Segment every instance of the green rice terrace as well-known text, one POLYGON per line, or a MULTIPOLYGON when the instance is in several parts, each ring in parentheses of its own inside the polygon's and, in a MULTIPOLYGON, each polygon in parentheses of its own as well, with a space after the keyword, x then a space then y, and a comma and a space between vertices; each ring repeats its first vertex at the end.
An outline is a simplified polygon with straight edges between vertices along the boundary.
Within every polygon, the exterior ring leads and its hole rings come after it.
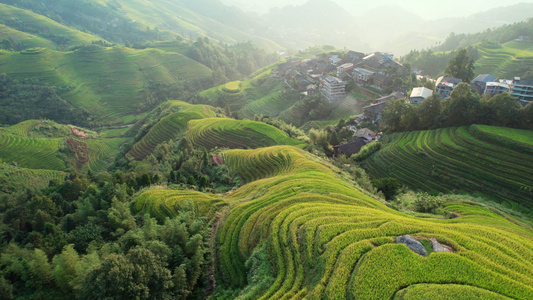
POLYGON ((171 101, 161 105, 159 108, 166 111, 171 110, 176 110, 176 112, 168 114, 168 115, 162 118, 156 123, 150 129, 132 148, 128 154, 135 159, 140 160, 151 154, 157 145, 166 141, 178 138, 180 134, 184 133, 187 128, 187 124, 190 120, 207 118, 216 116, 216 109, 210 106, 204 105, 193 105, 180 101, 171 101))
POLYGON ((118 152, 118 148, 125 142, 126 138, 99 138, 95 132, 77 127, 58 124, 52 121, 44 120, 28 120, 18 124, 0 129, 0 157, 3 162, 12 164, 27 169, 35 169, 31 172, 42 171, 46 173, 51 170, 64 171, 72 166, 75 170, 97 172, 104 171, 118 152))
POLYGON ((0 163, 0 193, 4 192, 8 193, 19 190, 23 190, 29 187, 36 189, 47 187, 51 180, 57 180, 59 183, 63 181, 66 173, 60 171, 33 169, 29 169, 17 167, 11 164, 4 163, 0 163))
POLYGON ((411 188, 426 191, 434 194, 454 192, 469 193, 497 201, 508 207, 531 214, 533 207, 533 187, 531 179, 533 175, 533 131, 475 125, 469 127, 449 128, 427 131, 420 131, 392 134, 384 137, 385 147, 363 163, 364 167, 373 178, 392 177, 411 188))
POLYGON ((212 72, 209 68, 177 52, 165 52, 161 50, 153 49, 138 50, 122 47, 106 48, 98 45, 84 46, 76 51, 62 52, 41 48, 31 48, 22 52, 4 53, 0 55, 0 70, 15 79, 36 78, 49 85, 69 88, 60 96, 76 107, 82 108, 98 117, 100 122, 109 123, 123 123, 127 116, 134 116, 138 114, 137 109, 144 104, 140 94, 141 89, 147 85, 149 81, 164 83, 172 83, 178 79, 193 80, 208 77, 212 72))
POLYGON ((481 57, 475 62, 475 69, 477 74, 483 74, 487 73, 495 75, 502 78, 512 79, 517 74, 522 74, 532 69, 533 67, 533 42, 524 42, 512 41, 502 45, 498 48, 488 48, 478 44, 477 48, 481 57))
POLYGON ((74 45, 91 44, 92 41, 103 40, 100 37, 70 28, 42 15, 39 15, 28 10, 20 9, 6 4, 0 3, 0 22, 4 25, 0 25, 0 40, 6 38, 11 37, 15 41, 21 44, 23 48, 40 47, 49 47, 54 50, 59 44, 64 45, 74 45), (39 32, 34 35, 26 32, 39 32))
MULTIPOLYGON (((334 167, 328 167, 309 154, 290 146, 278 146, 253 150, 229 150, 224 153, 225 162, 234 176, 241 176, 248 184, 224 196, 224 201, 230 205, 230 209, 219 216, 216 259, 217 285, 222 289, 232 289, 238 291, 228 298, 253 299, 392 299, 421 299, 420 295, 438 296, 442 299, 469 299, 473 293, 484 299, 532 299, 533 292, 533 230, 518 225, 517 220, 499 215, 476 203, 458 200, 445 203, 446 209, 455 213, 458 217, 453 219, 419 218, 401 213, 366 195, 343 180, 334 167), (425 243, 433 238, 447 247, 447 252, 430 252, 427 257, 416 254, 404 245, 395 242, 396 237, 408 234, 425 243)), ((151 198, 141 195, 138 199, 151 198)))
POLYGON ((244 117, 252 119, 255 115, 276 116, 287 110, 300 99, 298 93, 289 94, 281 92, 288 87, 280 79, 269 76, 272 66, 270 66, 260 72, 251 75, 251 79, 244 81, 233 82, 203 91, 199 95, 207 100, 207 102, 216 105, 224 106, 227 101, 231 111, 239 111, 244 117))
POLYGON ((257 148, 278 145, 290 145, 304 147, 305 143, 289 137, 286 133, 270 125, 259 122, 244 120, 239 120, 219 118, 209 118, 207 119, 193 120, 189 122, 189 128, 185 136, 192 142, 194 146, 210 149, 217 147, 220 148, 230 148, 235 149, 240 148, 244 149, 251 148, 257 148))

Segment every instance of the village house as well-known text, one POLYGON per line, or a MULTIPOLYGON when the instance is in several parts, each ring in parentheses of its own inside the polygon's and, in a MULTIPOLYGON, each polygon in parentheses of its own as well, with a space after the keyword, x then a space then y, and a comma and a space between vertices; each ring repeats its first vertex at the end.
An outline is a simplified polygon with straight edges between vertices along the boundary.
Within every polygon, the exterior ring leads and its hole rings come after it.
POLYGON ((367 144, 364 140, 360 139, 355 140, 355 141, 340 145, 333 146, 334 152, 334 157, 339 157, 340 155, 344 155, 347 157, 349 157, 354 154, 358 153, 361 149, 361 148, 367 144))
POLYGON ((338 78, 343 72, 346 72, 352 69, 353 69, 354 66, 353 63, 346 63, 337 67, 337 74, 338 78))
POLYGON ((302 60, 298 58, 291 58, 287 60, 287 62, 294 66, 297 66, 301 64, 302 62, 302 60))
POLYGON ((336 71, 336 68, 330 64, 324 63, 319 63, 317 66, 318 71, 319 71, 323 74, 330 74, 328 73, 332 72, 336 71))
POLYGON ((495 82, 497 79, 497 77, 493 75, 489 74, 481 74, 474 79, 471 85, 474 89, 478 91, 479 94, 483 94, 485 90, 487 83, 491 82, 495 82))
POLYGON ((533 101, 533 79, 523 79, 519 77, 515 77, 512 85, 510 94, 518 98, 522 105, 526 105, 532 101, 533 101))
POLYGON ((359 139, 361 139, 368 143, 372 141, 376 140, 376 133, 371 130, 367 128, 364 128, 356 130, 353 136, 354 140, 359 139))
POLYGON ((360 52, 352 51, 350 51, 345 54, 345 59, 349 58, 353 62, 355 60, 362 60, 365 56, 365 54, 360 52))
POLYGON ((379 74, 381 73, 377 73, 373 75, 372 76, 372 81, 374 86, 376 86, 381 89, 385 89, 391 86, 392 86, 392 79, 385 75, 379 74))
POLYGON ((375 124, 381 119, 383 110, 389 102, 395 100, 405 98, 405 94, 401 92, 394 92, 389 95, 375 100, 373 104, 369 106, 363 107, 363 113, 364 119, 375 124))
POLYGON ((380 102, 382 103, 373 104, 369 106, 367 106, 363 108, 364 114, 365 119, 375 124, 382 118, 382 112, 388 103, 389 102, 380 102))
POLYGON ((423 87, 417 87, 412 90, 409 100, 409 102, 413 105, 417 105, 433 94, 433 90, 423 87))
POLYGON ((357 68, 353 70, 354 75, 354 79, 360 82, 369 84, 370 83, 371 83, 373 73, 374 75, 375 73, 369 70, 362 68, 357 68))
POLYGON ((391 54, 384 53, 380 52, 377 52, 370 54, 363 58, 364 61, 373 61, 378 63, 381 64, 385 63, 387 61, 393 60, 393 55, 391 54))
POLYGON ((388 102, 394 100, 405 98, 406 96, 405 94, 399 91, 395 91, 389 95, 373 100, 373 104, 381 103, 384 102, 388 102))
POLYGON ((331 101, 335 99, 342 98, 346 95, 345 90, 346 83, 338 78, 331 76, 327 75, 320 79, 321 91, 326 98, 331 101))
POLYGON ((440 96, 443 99, 449 97, 454 88, 462 82, 462 80, 457 78, 441 76, 437 79, 436 86, 436 91, 440 96))
POLYGON ((323 75, 319 70, 312 69, 307 71, 307 79, 313 82, 317 83, 320 81, 320 77, 324 76, 323 75))
POLYGON ((510 90, 510 84, 501 81, 499 82, 488 82, 484 91, 485 96, 486 95, 492 96, 505 92, 509 92, 510 90))

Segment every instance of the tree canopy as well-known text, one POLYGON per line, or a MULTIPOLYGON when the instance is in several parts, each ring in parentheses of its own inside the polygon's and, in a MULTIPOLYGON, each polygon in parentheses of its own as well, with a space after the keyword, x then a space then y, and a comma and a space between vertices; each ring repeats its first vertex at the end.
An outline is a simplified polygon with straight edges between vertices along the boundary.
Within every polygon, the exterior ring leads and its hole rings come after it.
POLYGON ((445 75, 461 79, 465 82, 469 83, 474 77, 474 60, 471 58, 469 56, 466 49, 461 49, 454 58, 451 59, 445 69, 445 75))

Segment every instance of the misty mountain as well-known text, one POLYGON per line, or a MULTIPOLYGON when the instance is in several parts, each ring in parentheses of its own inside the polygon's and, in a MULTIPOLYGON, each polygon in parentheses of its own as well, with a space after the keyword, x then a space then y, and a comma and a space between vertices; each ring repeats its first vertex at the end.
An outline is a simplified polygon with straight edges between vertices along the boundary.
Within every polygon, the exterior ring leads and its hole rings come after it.
POLYGON ((266 34, 271 38, 286 46, 293 48, 304 48, 312 45, 329 44, 338 47, 345 47, 363 50, 364 51, 369 50, 368 45, 364 44, 359 37, 359 33, 356 18, 351 14, 332 1, 328 0, 310 0, 303 4, 296 6, 288 6, 281 8, 271 8, 268 14, 264 15, 264 19, 270 24, 271 28, 266 34))
POLYGON ((480 12, 467 17, 448 18, 428 21, 414 13, 404 9, 398 5, 389 5, 376 8, 356 18, 360 26, 366 29, 360 32, 360 38, 371 45, 373 50, 382 50, 391 52, 401 56, 413 49, 421 49, 436 46, 453 32, 457 34, 462 33, 471 33, 483 31, 503 25, 526 20, 533 17, 533 3, 522 3, 511 6, 495 8, 484 12, 480 12))

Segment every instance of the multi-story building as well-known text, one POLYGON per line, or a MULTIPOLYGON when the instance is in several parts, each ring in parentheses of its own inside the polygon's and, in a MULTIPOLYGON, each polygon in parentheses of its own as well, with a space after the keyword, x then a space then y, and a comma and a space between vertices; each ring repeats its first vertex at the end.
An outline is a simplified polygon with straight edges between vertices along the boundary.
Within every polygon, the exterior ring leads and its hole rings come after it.
POLYGON ((473 88, 477 90, 480 94, 483 94, 487 84, 491 82, 495 82, 497 79, 497 77, 493 75, 489 74, 482 74, 478 76, 473 80, 473 88))
POLYGON ((353 69, 354 66, 353 63, 346 63, 337 67, 337 78, 338 76, 339 78, 342 73, 350 70, 353 69))
POLYGON ((436 91, 440 96, 443 99, 449 97, 454 88, 462 82, 462 80, 457 78, 451 77, 446 77, 442 76, 437 79, 436 86, 436 91))
POLYGON ((354 72, 354 79, 356 79, 361 82, 368 83, 370 83, 372 79, 372 75, 376 73, 375 72, 362 68, 355 68, 353 74, 354 72))
POLYGON ((532 101, 533 101, 533 79, 522 79, 519 77, 515 77, 512 85, 510 94, 517 97, 520 102, 524 105, 526 105, 532 101))
POLYGON ((510 90, 510 84, 503 82, 487 82, 486 85, 484 92, 485 95, 493 96, 504 92, 509 92, 510 90))
POLYGON ((321 90, 324 96, 330 101, 335 99, 342 98, 346 95, 345 92, 345 87, 346 83, 340 79, 332 76, 325 76, 320 79, 321 86, 321 90))

